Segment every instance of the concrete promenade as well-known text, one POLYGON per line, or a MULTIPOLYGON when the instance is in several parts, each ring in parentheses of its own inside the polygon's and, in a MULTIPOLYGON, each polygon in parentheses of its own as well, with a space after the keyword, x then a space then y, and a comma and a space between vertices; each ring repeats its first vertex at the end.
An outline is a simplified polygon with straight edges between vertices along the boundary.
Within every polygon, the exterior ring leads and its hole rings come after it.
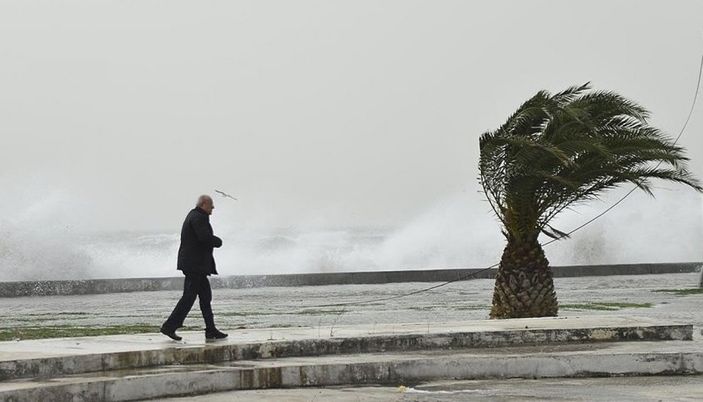
MULTIPOLYGON (((177 344, 154 332, 179 297, 179 291, 6 298, 0 306, 1 334, 12 341, 0 342, 0 401, 123 401, 200 395, 229 400, 230 396, 216 392, 237 392, 233 400, 281 400, 280 394, 304 400, 375 400, 436 401, 473 391, 510 395, 499 378, 542 378, 546 382, 569 377, 585 393, 590 382, 609 375, 644 384, 643 375, 668 379, 650 395, 667 395, 663 390, 675 388, 677 400, 696 400, 693 383, 703 384, 700 334, 703 323, 703 294, 696 287, 700 274, 693 272, 679 274, 556 278, 562 317, 555 319, 486 321, 493 281, 485 279, 455 283, 442 288, 404 298, 340 308, 320 308, 322 304, 382 298, 425 288, 427 283, 409 283, 234 289, 216 290, 215 307, 218 325, 231 334, 227 342, 205 344, 202 331, 184 332, 185 342, 177 344), (86 336, 92 330, 132 329, 135 325, 143 329, 130 335, 86 336), (453 380, 472 382, 468 388, 430 384, 453 380), (398 393, 400 384, 418 391, 398 393), (68 329, 78 337, 65 338, 68 329), (390 391, 401 399, 387 398, 390 391), (431 395, 420 392, 435 389, 431 395)), ((524 397, 564 399, 543 386, 541 392, 521 384, 524 397)), ((203 322, 196 308, 186 322, 188 328, 197 329, 203 322)), ((559 389, 578 400, 565 379, 559 389)), ((611 400, 604 388, 597 399, 611 400)), ((632 395, 641 395, 639 386, 632 395)))
MULTIPOLYGON (((241 329, 313 327, 412 323, 416 322, 437 323, 488 319, 494 281, 489 278, 470 281, 457 282, 429 292, 418 293, 408 297, 364 304, 354 303, 371 299, 381 299, 400 294, 417 292, 432 285, 420 282, 370 285, 345 285, 236 289, 218 289, 214 291, 213 307, 217 325, 227 332, 241 329), (351 303, 344 307, 319 307, 326 303, 351 303)), ((125 333, 154 332, 167 317, 183 291, 169 291, 60 296, 5 298, 0 305, 0 340, 29 339, 36 337, 61 337, 125 333)), ((703 328, 703 292, 683 295, 662 290, 688 290, 697 285, 698 273, 679 274, 561 278, 555 280, 560 306, 560 316, 609 315, 642 317, 695 325, 703 328)), ((186 327, 196 330, 204 326, 197 304, 185 322, 186 327)))

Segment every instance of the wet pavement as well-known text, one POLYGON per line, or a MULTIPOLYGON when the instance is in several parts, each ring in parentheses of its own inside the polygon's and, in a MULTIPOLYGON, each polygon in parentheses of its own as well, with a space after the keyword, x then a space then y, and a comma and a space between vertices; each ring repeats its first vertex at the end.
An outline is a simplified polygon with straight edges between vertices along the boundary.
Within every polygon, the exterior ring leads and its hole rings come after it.
POLYGON ((401 385, 397 387, 343 387, 241 391, 218 393, 191 397, 158 399, 163 402, 206 401, 210 402, 287 401, 293 402, 324 401, 352 402, 363 401, 420 402, 469 401, 473 400, 492 401, 613 401, 623 402, 636 401, 703 401, 703 376, 678 376, 668 377, 582 378, 526 380, 520 379, 512 379, 469 381, 433 382, 414 386, 401 385))
MULTIPOLYGON (((323 307, 329 304, 373 300, 411 292, 430 287, 433 283, 398 283, 378 285, 344 285, 214 290, 213 306, 217 323, 222 329, 245 328, 308 327, 317 326, 422 322, 477 320, 487 318, 494 280, 485 279, 453 283, 435 290, 398 299, 339 307, 323 307)), ((703 326, 703 294, 677 295, 656 290, 690 288, 697 285, 700 273, 679 274, 561 278, 555 280, 562 316, 581 316, 591 314, 640 316, 703 326)), ((86 327, 144 325, 158 326, 164 321, 181 295, 176 291, 160 291, 91 295, 0 298, 0 328, 46 327, 53 326, 86 327)), ((203 327, 197 302, 184 325, 194 328, 203 327)))

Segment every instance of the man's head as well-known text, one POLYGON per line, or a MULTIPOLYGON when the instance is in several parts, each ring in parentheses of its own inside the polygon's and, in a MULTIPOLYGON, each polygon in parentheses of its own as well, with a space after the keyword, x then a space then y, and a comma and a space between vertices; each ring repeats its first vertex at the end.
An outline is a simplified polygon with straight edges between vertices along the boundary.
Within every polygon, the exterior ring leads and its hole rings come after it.
POLYGON ((211 215, 214 208, 214 203, 211 197, 207 195, 201 195, 198 199, 196 206, 200 208, 205 211, 208 215, 211 215))

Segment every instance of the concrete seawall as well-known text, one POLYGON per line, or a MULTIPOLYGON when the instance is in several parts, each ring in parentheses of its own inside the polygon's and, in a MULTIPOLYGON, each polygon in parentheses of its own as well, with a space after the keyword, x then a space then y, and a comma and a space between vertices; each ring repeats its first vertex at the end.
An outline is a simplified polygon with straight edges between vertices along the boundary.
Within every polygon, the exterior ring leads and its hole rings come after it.
MULTIPOLYGON (((356 284, 378 284, 408 282, 440 282, 460 279, 475 273, 470 279, 480 279, 493 278, 496 270, 466 269, 444 269, 440 270, 422 270, 355 272, 262 275, 251 275, 212 277, 212 287, 219 288, 287 287, 356 284)), ((168 277, 166 278, 139 278, 39 281, 0 282, 0 297, 11 297, 92 294, 148 291, 181 290, 183 277, 168 277)), ((554 277, 569 277, 623 275, 636 275, 686 273, 699 271, 703 265, 703 261, 690 263, 671 263, 569 266, 553 267, 554 277)))

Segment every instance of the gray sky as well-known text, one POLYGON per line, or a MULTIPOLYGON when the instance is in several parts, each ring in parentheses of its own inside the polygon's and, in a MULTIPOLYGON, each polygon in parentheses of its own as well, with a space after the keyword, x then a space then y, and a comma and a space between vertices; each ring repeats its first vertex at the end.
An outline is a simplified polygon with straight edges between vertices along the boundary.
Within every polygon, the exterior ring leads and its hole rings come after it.
MULTIPOLYGON (((264 1, 109 1, 87 0, 62 1, 0 0, 0 177, 5 207, 59 193, 69 210, 79 208, 87 227, 101 229, 175 229, 198 194, 220 188, 239 196, 240 219, 276 226, 310 223, 324 225, 394 225, 411 219, 441 200, 465 192, 480 201, 476 183, 479 134, 500 124, 520 103, 542 87, 554 91, 590 80, 596 88, 616 90, 650 108, 656 125, 674 134, 679 130, 689 109, 703 45, 703 1, 264 1)), ((689 148, 696 174, 703 177, 703 99, 681 143, 689 148)))

